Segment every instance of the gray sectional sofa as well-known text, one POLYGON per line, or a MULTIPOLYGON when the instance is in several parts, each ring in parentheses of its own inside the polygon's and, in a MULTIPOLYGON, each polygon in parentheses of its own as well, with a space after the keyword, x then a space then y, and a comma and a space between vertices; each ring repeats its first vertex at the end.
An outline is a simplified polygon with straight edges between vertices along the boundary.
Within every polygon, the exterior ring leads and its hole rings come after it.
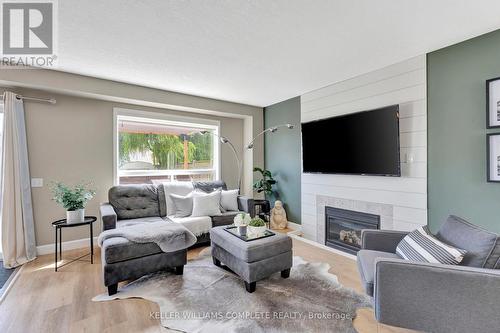
MULTIPOLYGON (((135 279, 147 274, 161 270, 174 269, 176 274, 182 274, 184 265, 187 260, 187 250, 165 253, 154 243, 134 243, 122 237, 115 237, 104 240, 101 250, 104 281, 110 295, 116 293, 118 282, 135 279)), ((108 194, 109 202, 101 205, 100 210, 102 221, 103 231, 135 224, 162 221, 166 223, 180 223, 191 231, 193 219, 185 218, 176 220, 172 217, 168 217, 166 194, 170 188, 168 184, 153 185, 143 184, 141 185, 127 185, 111 187, 108 194)), ((206 232, 197 235, 197 244, 203 244, 210 241, 209 231, 212 227, 232 224, 234 216, 241 211, 253 213, 253 199, 238 196, 238 207, 240 211, 229 211, 217 216, 194 218, 199 232, 200 221, 206 232)), ((209 192, 217 188, 226 189, 226 183, 218 181, 214 182, 187 182, 180 186, 187 192, 189 188, 198 189, 209 192)))
MULTIPOLYGON (((109 202, 102 204, 100 208, 103 230, 112 229, 139 223, 161 221, 181 223, 189 229, 190 218, 177 219, 167 216, 167 211, 166 188, 169 183, 156 185, 146 184, 113 186, 108 193, 108 198, 109 202)), ((239 211, 228 211, 216 216, 207 217, 212 227, 232 224, 234 216, 240 212, 246 212, 253 215, 254 209, 254 203, 253 199, 242 196, 238 196, 238 205, 239 211)), ((211 182, 185 182, 191 185, 193 189, 197 189, 209 192, 218 188, 227 189, 226 183, 220 181, 215 181, 211 182)), ((202 234, 195 234, 198 240, 197 244, 209 242, 209 229, 207 232, 202 234)))

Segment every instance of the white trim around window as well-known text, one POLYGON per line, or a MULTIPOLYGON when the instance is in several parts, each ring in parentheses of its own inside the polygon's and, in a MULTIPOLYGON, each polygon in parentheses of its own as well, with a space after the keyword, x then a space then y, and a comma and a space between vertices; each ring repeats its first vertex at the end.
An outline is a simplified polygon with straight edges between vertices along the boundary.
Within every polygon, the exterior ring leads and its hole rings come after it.
MULTIPOLYGON (((113 108, 113 179, 114 185, 118 185, 120 174, 118 170, 119 162, 119 158, 118 154, 119 150, 118 129, 118 118, 127 120, 146 121, 154 123, 183 127, 187 126, 201 128, 213 131, 214 152, 213 161, 215 168, 215 179, 219 180, 221 167, 220 148, 220 144, 218 138, 220 134, 220 121, 202 118, 175 115, 159 112, 149 112, 145 111, 121 108, 113 108)), ((168 176, 194 174, 213 173, 214 169, 190 169, 188 170, 148 170, 147 172, 138 170, 133 170, 127 171, 127 176, 168 176)))

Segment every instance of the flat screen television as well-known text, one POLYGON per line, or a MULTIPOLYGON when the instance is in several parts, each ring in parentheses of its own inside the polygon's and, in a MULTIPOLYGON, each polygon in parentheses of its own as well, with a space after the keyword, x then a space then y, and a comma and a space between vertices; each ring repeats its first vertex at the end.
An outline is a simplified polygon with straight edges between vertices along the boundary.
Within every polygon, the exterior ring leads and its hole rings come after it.
POLYGON ((399 127, 399 105, 388 106, 388 107, 314 121, 302 124, 302 145, 303 173, 309 173, 368 175, 389 176, 400 176, 399 127))

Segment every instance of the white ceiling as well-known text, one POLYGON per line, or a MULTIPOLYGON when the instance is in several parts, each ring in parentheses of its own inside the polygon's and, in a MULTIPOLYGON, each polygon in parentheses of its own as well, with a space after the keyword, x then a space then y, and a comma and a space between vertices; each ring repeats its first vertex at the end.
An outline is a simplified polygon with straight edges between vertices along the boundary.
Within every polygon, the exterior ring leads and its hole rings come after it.
POLYGON ((59 70, 179 92, 260 106, 266 106, 357 75, 373 70, 500 28, 500 1, 496 0, 273 0, 206 0, 202 1, 158 0, 143 1, 121 0, 59 0, 59 70))

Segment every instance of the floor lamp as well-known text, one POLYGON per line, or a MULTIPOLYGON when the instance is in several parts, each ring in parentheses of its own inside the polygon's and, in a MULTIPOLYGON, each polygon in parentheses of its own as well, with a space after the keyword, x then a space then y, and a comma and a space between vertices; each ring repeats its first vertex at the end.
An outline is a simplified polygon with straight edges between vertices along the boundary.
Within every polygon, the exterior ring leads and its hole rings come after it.
MULTIPOLYGON (((277 132, 279 128, 283 128, 285 127, 288 129, 293 129, 294 127, 294 125, 290 124, 280 124, 282 125, 273 126, 266 129, 261 132, 253 138, 251 142, 247 145, 246 144, 246 149, 251 150, 254 148, 254 144, 255 140, 266 133, 275 133, 277 132)), ((270 209, 269 204, 270 203, 266 200, 265 199, 266 204, 264 205, 267 205, 268 209, 270 209)))
POLYGON ((231 141, 226 137, 224 136, 220 136, 217 134, 213 132, 204 130, 199 133, 204 134, 210 133, 214 136, 218 137, 220 143, 229 145, 232 151, 237 162, 238 172, 238 191, 240 194, 241 190, 241 182, 242 166, 241 159, 238 154, 238 153, 235 148, 231 141))
MULTIPOLYGON (((215 133, 210 131, 204 130, 199 133, 204 134, 210 133, 214 136, 219 138, 220 143, 229 145, 232 151, 237 162, 238 170, 238 190, 241 194, 241 188, 242 166, 242 162, 240 157, 237 151, 231 141, 227 137, 219 135, 215 133)), ((250 143, 245 146, 249 150, 254 148, 254 143, 257 138, 268 132, 273 133, 277 132, 279 128, 285 127, 289 129, 293 129, 295 125, 289 124, 283 124, 281 125, 273 126, 266 129, 258 134, 258 135, 254 137, 250 143)))
POLYGON ((278 131, 279 128, 285 127, 289 129, 293 129, 294 127, 294 125, 290 124, 283 124, 281 125, 273 126, 266 129, 253 138, 251 142, 245 147, 248 149, 253 149, 254 147, 254 143, 257 138, 268 132, 270 133, 274 133, 278 131))

